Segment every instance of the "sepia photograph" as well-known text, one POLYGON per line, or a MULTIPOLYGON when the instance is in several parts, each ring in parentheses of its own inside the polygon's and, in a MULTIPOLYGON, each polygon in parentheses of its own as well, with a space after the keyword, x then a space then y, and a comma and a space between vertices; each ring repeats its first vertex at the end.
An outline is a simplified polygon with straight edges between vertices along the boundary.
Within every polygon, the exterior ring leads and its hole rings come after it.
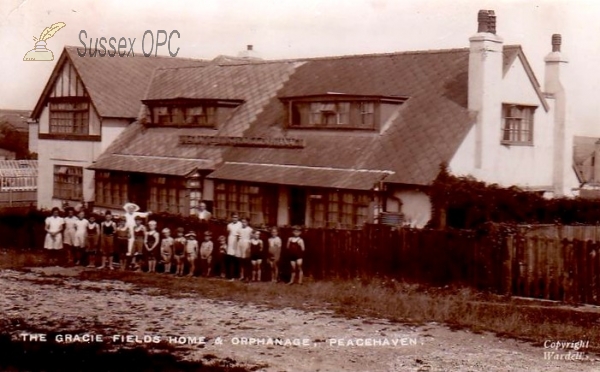
POLYGON ((600 372, 600 3, 590 0, 304 0, 152 0, 146 1, 2 0, 0 12, 0 371, 399 372, 600 372))

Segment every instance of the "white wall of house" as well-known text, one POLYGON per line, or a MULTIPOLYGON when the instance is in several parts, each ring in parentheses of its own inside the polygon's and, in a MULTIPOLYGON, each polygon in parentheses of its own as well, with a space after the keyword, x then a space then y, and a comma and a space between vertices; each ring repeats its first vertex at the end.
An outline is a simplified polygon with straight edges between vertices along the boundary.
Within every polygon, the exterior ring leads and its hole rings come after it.
POLYGON ((132 121, 130 119, 116 118, 103 118, 101 125, 101 134, 102 138, 101 145, 101 150, 103 153, 106 149, 121 133, 132 121))
POLYGON ((477 167, 477 126, 473 127, 453 157, 449 165, 453 174, 463 176, 470 175, 480 180, 490 183, 496 183, 502 186, 509 186, 516 185, 521 187, 542 188, 551 188, 553 183, 553 176, 554 106, 553 101, 549 100, 550 109, 546 111, 527 74, 524 66, 520 58, 516 58, 500 83, 500 94, 489 95, 482 91, 483 99, 494 99, 499 101, 489 103, 488 107, 493 107, 493 115, 486 113, 485 120, 482 124, 482 141, 485 145, 481 149, 483 156, 481 167, 477 167), (536 106, 534 118, 533 145, 505 145, 501 143, 503 122, 501 108, 503 103, 536 106))
MULTIPOLYGON (((131 121, 124 119, 105 119, 101 121, 92 108, 90 118, 90 134, 101 134, 101 141, 82 141, 47 139, 37 139, 37 149, 39 162, 38 181, 38 208, 50 208, 56 206, 61 206, 63 201, 54 197, 54 169, 55 165, 83 167, 83 199, 87 202, 94 201, 94 171, 84 169, 90 166, 127 125, 131 121)), ((49 133, 49 109, 45 106, 38 121, 39 125, 39 133, 49 133)), ((73 201, 68 201, 73 205, 73 201)))

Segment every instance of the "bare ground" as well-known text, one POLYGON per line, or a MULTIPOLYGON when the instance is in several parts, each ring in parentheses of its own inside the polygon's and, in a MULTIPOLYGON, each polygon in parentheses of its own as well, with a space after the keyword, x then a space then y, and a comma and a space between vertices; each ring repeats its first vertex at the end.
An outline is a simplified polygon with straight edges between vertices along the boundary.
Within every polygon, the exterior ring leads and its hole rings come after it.
MULTIPOLYGON (((158 336, 162 339, 161 345, 187 360, 197 360, 214 357, 221 359, 229 358, 246 364, 260 371, 467 371, 503 372, 508 371, 600 371, 600 360, 595 355, 584 354, 585 361, 546 360, 543 353, 552 350, 515 340, 502 338, 487 333, 477 334, 466 331, 454 331, 437 323, 415 326, 368 318, 346 319, 325 311, 304 311, 288 308, 278 309, 237 302, 216 301, 184 293, 166 296, 152 288, 144 288, 118 281, 88 281, 75 278, 81 269, 37 268, 27 272, 8 270, 0 271, 0 288, 4 289, 0 301, 0 321, 15 325, 10 331, 16 340, 21 332, 58 332, 62 334, 90 332, 103 335, 108 344, 114 335, 158 336), (235 341, 243 338, 257 338, 310 339, 309 346, 234 345, 235 341), (352 340, 361 339, 386 340, 391 343, 394 339, 416 340, 417 345, 377 346, 337 346, 329 344, 331 339, 352 340), (184 344, 168 343, 168 337, 206 337, 206 344, 190 343, 184 344)), ((270 282, 250 285, 276 285, 270 282)), ((124 346, 137 346, 141 344, 128 343, 124 346)), ((147 347, 156 346, 151 344, 142 344, 147 347)), ((563 354, 570 350, 558 350, 563 354)))

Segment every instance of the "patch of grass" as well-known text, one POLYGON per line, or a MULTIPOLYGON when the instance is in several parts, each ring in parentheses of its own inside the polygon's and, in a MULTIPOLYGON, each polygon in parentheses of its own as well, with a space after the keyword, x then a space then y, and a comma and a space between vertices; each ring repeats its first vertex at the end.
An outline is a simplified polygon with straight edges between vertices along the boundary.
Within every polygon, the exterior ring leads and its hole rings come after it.
POLYGON ((544 301, 515 299, 458 287, 435 288, 383 279, 323 281, 316 282, 308 280, 302 285, 289 286, 284 284, 231 282, 219 279, 193 278, 182 278, 164 274, 153 274, 115 271, 85 270, 79 274, 78 279, 95 281, 116 280, 135 285, 136 290, 152 289, 145 294, 178 297, 198 296, 214 300, 250 303, 260 307, 275 308, 292 308, 311 311, 329 311, 335 315, 349 318, 364 317, 381 318, 404 324, 422 324, 430 322, 444 323, 454 329, 467 329, 476 333, 492 332, 502 336, 526 340, 535 343, 542 343, 546 340, 575 340, 584 339, 590 341, 590 351, 600 352, 600 310, 569 306, 563 304, 544 301))

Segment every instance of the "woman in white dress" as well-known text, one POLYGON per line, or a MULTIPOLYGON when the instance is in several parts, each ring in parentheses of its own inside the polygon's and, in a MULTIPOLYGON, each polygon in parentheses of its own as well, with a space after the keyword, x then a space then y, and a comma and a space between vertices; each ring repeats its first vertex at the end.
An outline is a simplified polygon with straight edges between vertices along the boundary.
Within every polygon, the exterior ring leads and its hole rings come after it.
POLYGON ((237 214, 232 214, 232 221, 227 225, 227 229, 228 235, 227 240, 226 265, 228 277, 231 281, 235 277, 238 264, 236 254, 238 246, 238 242, 239 238, 238 230, 242 227, 242 225, 237 214))
POLYGON ((241 221, 241 227, 238 231, 239 238, 237 246, 236 255, 238 259, 240 267, 240 280, 245 280, 245 273, 249 268, 249 264, 248 260, 250 257, 250 241, 252 237, 253 230, 248 224, 247 219, 243 218, 241 221))
POLYGON ((85 210, 80 210, 77 215, 77 218, 75 222, 75 231, 73 244, 75 256, 74 258, 75 262, 75 266, 81 264, 85 247, 87 242, 87 228, 89 224, 88 220, 85 217, 85 210))
POLYGON ((63 239, 62 232, 64 228, 64 219, 59 216, 59 209, 55 207, 52 210, 52 214, 45 219, 45 227, 46 235, 44 243, 44 248, 47 249, 50 254, 50 260, 52 264, 56 264, 57 258, 57 253, 62 251, 63 247, 63 239))

